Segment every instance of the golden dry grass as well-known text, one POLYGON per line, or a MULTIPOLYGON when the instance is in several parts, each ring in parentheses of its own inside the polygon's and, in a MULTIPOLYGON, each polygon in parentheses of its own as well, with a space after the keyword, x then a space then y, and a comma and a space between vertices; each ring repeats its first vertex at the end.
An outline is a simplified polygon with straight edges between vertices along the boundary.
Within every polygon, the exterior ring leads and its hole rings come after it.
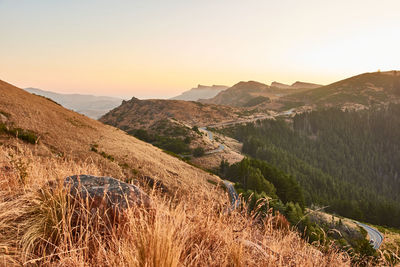
MULTIPOLYGON (((29 147, 19 144, 14 149, 1 146, 0 157, 2 171, 0 175, 0 263, 8 266, 25 264, 56 266, 341 266, 350 264, 348 256, 332 250, 325 254, 303 241, 297 233, 292 231, 286 232, 272 228, 272 217, 262 225, 256 223, 245 211, 226 214, 226 202, 221 198, 214 199, 200 198, 198 194, 189 194, 178 199, 166 197, 155 191, 150 194, 156 211, 154 220, 149 219, 144 211, 140 213, 132 212, 128 214, 128 225, 122 229, 115 226, 106 233, 97 231, 91 220, 84 220, 80 225, 80 230, 76 231, 71 223, 67 196, 62 190, 50 193, 46 186, 49 180, 65 177, 72 170, 77 173, 105 174, 93 163, 77 162, 71 159, 45 158, 32 154, 29 147), (22 180, 20 176, 22 168, 26 169, 27 176, 22 180), (22 160, 24 167, 14 163, 22 160)), ((92 219, 101 224, 101 216, 92 219)), ((220 194, 219 188, 215 188, 213 193, 220 194)))
MULTIPOLYGON (((106 174, 112 174, 116 178, 124 178, 130 169, 137 173, 149 176, 157 180, 161 180, 167 187, 183 191, 195 188, 203 188, 209 186, 207 179, 218 180, 218 178, 185 163, 173 157, 167 155, 159 149, 149 144, 132 137, 120 130, 66 109, 42 97, 29 94, 23 90, 1 81, 0 82, 0 112, 5 112, 9 114, 9 122, 20 128, 31 130, 37 133, 39 137, 39 144, 33 148, 34 152, 42 155, 60 157, 66 155, 80 161, 93 162, 106 174), (115 162, 105 159, 97 153, 90 151, 92 143, 98 145, 98 150, 114 156, 115 162), (125 171, 120 165, 130 166, 125 171)), ((9 141, 0 138, 0 142, 7 144, 9 141)))
POLYGON ((213 124, 237 119, 241 116, 237 115, 242 109, 233 107, 208 104, 202 104, 198 102, 178 100, 162 100, 158 99, 144 100, 139 100, 138 99, 126 101, 120 106, 104 115, 100 120, 101 121, 119 128, 125 126, 129 129, 147 128, 160 120, 173 118, 188 125, 206 126, 213 124))
MULTIPOLYGON (((323 253, 307 243, 294 231, 282 231, 272 227, 272 215, 262 225, 244 211, 226 212, 228 197, 221 189, 206 181, 219 179, 166 154, 154 147, 127 135, 123 132, 63 108, 41 97, 31 95, 4 82, 0 82, 0 111, 8 114, 8 123, 12 123, 17 127, 34 131, 41 137, 37 145, 27 145, 12 137, 0 136, 0 265, 9 266, 169 266, 345 266, 351 264, 348 255, 331 249, 323 253), (48 188, 48 181, 64 178, 74 174, 87 174, 113 177, 125 180, 146 175, 163 182, 171 193, 167 196, 155 191, 150 192, 155 211, 154 218, 149 219, 145 211, 137 212, 132 209, 128 214, 126 227, 114 225, 105 232, 94 226, 103 224, 101 216, 90 217, 83 213, 78 227, 72 221, 68 195, 61 189, 53 191, 48 188), (91 144, 98 144, 97 149, 113 156, 116 160, 112 161, 90 150, 91 144)), ((85 204, 81 203, 84 211, 85 204)))

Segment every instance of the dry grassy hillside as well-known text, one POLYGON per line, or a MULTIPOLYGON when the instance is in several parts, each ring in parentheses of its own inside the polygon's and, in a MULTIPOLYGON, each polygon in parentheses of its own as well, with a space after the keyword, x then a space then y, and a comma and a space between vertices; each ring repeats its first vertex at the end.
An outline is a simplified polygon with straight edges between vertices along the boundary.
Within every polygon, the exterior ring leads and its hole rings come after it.
POLYGON ((277 90, 277 91, 285 89, 280 89, 276 88, 274 89, 269 86, 265 84, 253 81, 247 82, 240 82, 229 88, 221 92, 216 96, 214 98, 201 100, 201 102, 206 103, 223 105, 238 106, 244 106, 253 98, 257 96, 272 97, 271 91, 277 90))
POLYGON ((123 101, 122 105, 112 110, 102 117, 100 121, 105 122, 111 125, 118 125, 118 127, 122 129, 127 128, 148 128, 158 121, 168 119, 173 119, 190 125, 205 126, 221 122, 233 120, 239 118, 240 109, 231 107, 214 105, 208 105, 193 101, 173 100, 141 100, 134 98, 128 101, 123 101))
POLYGON ((42 97, 32 95, 4 82, 0 82, 0 119, 1 123, 0 158, 0 265, 7 266, 227 266, 342 266, 350 264, 347 254, 337 253, 331 248, 322 253, 301 239, 296 232, 273 227, 274 216, 270 215, 264 223, 240 210, 228 213, 226 208, 227 196, 222 190, 206 180, 218 181, 217 177, 212 176, 165 154, 155 147, 137 140, 121 131, 68 110, 42 97), (100 214, 94 216, 82 202, 83 211, 78 219, 82 223, 76 228, 71 224, 74 206, 68 205, 68 197, 62 189, 49 189, 47 181, 74 174, 108 175, 128 181, 141 175, 147 175, 162 181, 172 193, 168 197, 157 191, 149 191, 154 210, 151 214, 134 207, 127 215, 125 227, 114 225, 101 231, 97 230, 104 220, 100 214))
POLYGON ((215 178, 173 157, 168 156, 160 150, 148 144, 130 136, 120 130, 66 109, 42 97, 33 95, 4 82, 0 82, 0 112, 8 114, 8 122, 23 129, 34 131, 39 138, 38 144, 35 149, 50 156, 67 155, 80 160, 93 160, 101 163, 105 171, 113 174, 118 173, 120 178, 132 172, 150 176, 155 179, 161 180, 168 186, 183 188, 200 187, 206 186, 206 180, 215 178), (94 146, 98 152, 90 151, 94 146), (110 157, 114 157, 114 161, 110 161, 110 157), (104 152, 102 157, 101 152, 104 152), (125 166, 130 166, 124 169, 125 166))
POLYGON ((366 73, 362 74, 324 86, 311 90, 295 93, 282 98, 280 102, 284 103, 291 106, 311 105, 315 107, 333 107, 331 106, 350 108, 365 108, 373 105, 386 104, 391 102, 400 103, 400 71, 389 71, 387 72, 382 72, 366 73))
POLYGON ((319 85, 307 83, 297 82, 290 86, 274 82, 271 86, 258 82, 252 81, 244 82, 242 81, 227 89, 221 92, 213 98, 200 100, 202 103, 226 105, 237 107, 244 107, 251 108, 258 107, 262 109, 278 109, 283 106, 276 101, 282 97, 295 92, 301 92, 309 89, 318 87, 319 85))
POLYGON ((141 100, 134 98, 129 101, 125 101, 118 107, 103 116, 100 121, 106 124, 116 127, 125 131, 129 134, 156 146, 179 155, 192 155, 195 149, 201 147, 205 152, 206 156, 200 156, 201 158, 191 156, 191 162, 207 169, 217 168, 223 158, 232 163, 239 161, 243 158, 238 151, 224 143, 224 150, 217 153, 208 154, 208 152, 217 149, 221 144, 215 140, 210 140, 204 130, 197 130, 201 126, 208 126, 212 124, 220 124, 243 121, 255 120, 256 113, 245 113, 244 109, 225 106, 212 105, 189 101, 165 100, 141 100))

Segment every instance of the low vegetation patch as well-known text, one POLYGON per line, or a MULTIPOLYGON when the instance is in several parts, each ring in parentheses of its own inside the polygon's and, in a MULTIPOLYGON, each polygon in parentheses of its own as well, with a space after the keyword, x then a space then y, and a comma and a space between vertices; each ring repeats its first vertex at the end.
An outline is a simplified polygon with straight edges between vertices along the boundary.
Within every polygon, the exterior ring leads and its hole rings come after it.
POLYGON ((91 151, 92 151, 102 156, 102 157, 111 161, 114 161, 115 160, 114 156, 111 155, 103 151, 99 151, 98 146, 97 144, 92 144, 90 150, 91 151))
POLYGON ((30 130, 28 130, 20 128, 15 128, 9 125, 3 124, 5 123, 0 123, 0 134, 3 133, 17 138, 23 141, 31 144, 35 144, 38 142, 39 138, 36 133, 30 130))
POLYGON ((270 98, 262 96, 259 96, 255 97, 251 99, 242 106, 247 107, 252 107, 258 105, 262 103, 267 103, 271 102, 270 98))
POLYGON ((196 157, 200 157, 204 155, 205 153, 204 148, 200 147, 196 147, 198 148, 193 149, 193 156, 196 157))

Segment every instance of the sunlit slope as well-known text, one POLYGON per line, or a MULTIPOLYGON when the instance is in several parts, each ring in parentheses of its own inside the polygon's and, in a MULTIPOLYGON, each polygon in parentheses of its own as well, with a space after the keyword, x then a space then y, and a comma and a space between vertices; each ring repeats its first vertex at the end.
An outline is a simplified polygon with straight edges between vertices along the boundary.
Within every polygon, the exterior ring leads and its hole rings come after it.
MULTIPOLYGON (((218 179, 206 173, 162 152, 160 149, 139 140, 114 127, 105 125, 78 113, 68 110, 46 98, 29 94, 23 90, 0 80, 0 111, 3 117, 7 117, 7 125, 33 131, 38 136, 38 145, 33 145, 33 150, 48 156, 71 157, 80 161, 98 161, 107 173, 123 178, 127 176, 144 175, 160 180, 169 187, 183 189, 208 186, 207 179, 218 179)), ((2 134, 2 143, 11 143, 13 139, 2 134)))
POLYGON ((174 100, 161 100, 157 99, 147 100, 140 100, 136 98, 132 98, 131 100, 125 101, 118 107, 105 114, 105 115, 99 120, 108 124, 116 126, 121 129, 140 128, 147 128, 158 121, 168 119, 176 120, 189 125, 205 126, 225 121, 233 120, 239 118, 240 109, 232 107, 204 104, 192 101, 174 100))
POLYGON ((312 105, 325 107, 334 106, 345 106, 358 105, 369 106, 377 104, 385 104, 391 102, 399 103, 400 99, 400 71, 390 71, 388 72, 384 72, 366 73, 349 78, 329 85, 299 93, 292 94, 282 98, 281 102, 289 102, 298 103, 298 105, 312 105))
POLYGON ((264 106, 269 109, 276 109, 281 107, 282 105, 275 102, 282 97, 295 92, 301 92, 306 91, 312 88, 317 88, 321 86, 319 85, 311 83, 297 82, 291 85, 287 85, 275 82, 272 83, 271 86, 255 81, 248 81, 246 82, 242 81, 221 92, 213 98, 198 100, 204 103, 206 103, 248 108, 258 106, 264 106))

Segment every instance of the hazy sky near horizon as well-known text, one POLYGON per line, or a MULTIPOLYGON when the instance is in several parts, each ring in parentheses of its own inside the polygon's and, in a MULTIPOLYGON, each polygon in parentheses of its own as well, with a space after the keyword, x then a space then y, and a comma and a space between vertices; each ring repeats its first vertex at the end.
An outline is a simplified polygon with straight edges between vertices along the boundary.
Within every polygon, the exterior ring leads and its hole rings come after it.
POLYGON ((146 98, 162 98, 174 96, 199 84, 217 84, 232 85, 243 80, 254 80, 266 83, 274 81, 292 83, 298 80, 326 84, 361 73, 370 71, 400 69, 400 0, 341 0, 331 1, 309 0, 282 0, 278 1, 252 0, 155 1, 101 0, 0 0, 0 79, 21 87, 33 87, 64 93, 81 93, 146 98))

